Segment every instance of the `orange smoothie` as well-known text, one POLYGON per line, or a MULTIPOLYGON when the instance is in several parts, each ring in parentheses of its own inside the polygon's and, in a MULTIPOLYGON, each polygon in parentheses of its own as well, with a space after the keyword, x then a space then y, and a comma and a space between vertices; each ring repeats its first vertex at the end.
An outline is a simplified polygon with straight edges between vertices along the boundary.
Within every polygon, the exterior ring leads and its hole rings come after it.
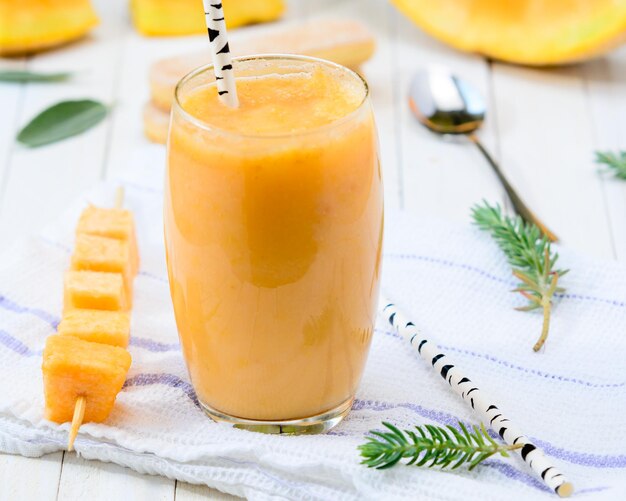
POLYGON ((179 84, 169 133, 165 201, 165 232, 171 293, 184 356, 197 397, 212 417, 282 423, 335 412, 343 416, 349 409, 362 373, 373 332, 379 283, 383 221, 382 185, 375 128, 365 83, 356 74, 333 64, 307 58, 274 56, 234 61, 240 107, 232 110, 219 101, 210 68, 197 70, 179 84))

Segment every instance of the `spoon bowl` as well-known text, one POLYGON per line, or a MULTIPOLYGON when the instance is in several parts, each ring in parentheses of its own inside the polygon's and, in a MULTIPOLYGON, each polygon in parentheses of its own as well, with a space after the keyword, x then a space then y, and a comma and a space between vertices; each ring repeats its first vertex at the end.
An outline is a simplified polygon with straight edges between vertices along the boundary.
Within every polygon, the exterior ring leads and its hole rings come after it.
POLYGON ((412 80, 409 95, 409 104, 414 114, 423 125, 436 132, 443 134, 465 134, 473 132, 481 126, 485 118, 486 106, 483 97, 477 89, 467 82, 459 79, 441 67, 432 67, 432 69, 418 71, 412 80))
POLYGON ((433 67, 419 70, 412 79, 409 91, 409 105, 413 113, 420 123, 435 133, 446 135, 464 135, 478 148, 490 165, 507 193, 516 212, 526 222, 537 226, 550 241, 558 241, 556 235, 548 229, 526 205, 507 179, 497 163, 480 142, 475 133, 483 123, 486 115, 486 104, 480 92, 470 84, 454 75, 442 67, 433 67))

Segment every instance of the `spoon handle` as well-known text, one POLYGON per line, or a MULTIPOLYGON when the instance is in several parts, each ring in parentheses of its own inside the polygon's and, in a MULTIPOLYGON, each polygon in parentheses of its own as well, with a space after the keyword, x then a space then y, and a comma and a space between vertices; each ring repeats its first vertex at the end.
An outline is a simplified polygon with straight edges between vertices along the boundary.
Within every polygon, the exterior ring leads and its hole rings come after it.
POLYGON ((517 214, 526 222, 536 225, 547 238, 552 242, 558 242, 558 237, 542 223, 539 219, 527 206, 520 197, 502 172, 499 166, 493 158, 483 146, 475 134, 470 133, 466 135, 478 148, 490 165, 503 186, 509 197, 517 214))

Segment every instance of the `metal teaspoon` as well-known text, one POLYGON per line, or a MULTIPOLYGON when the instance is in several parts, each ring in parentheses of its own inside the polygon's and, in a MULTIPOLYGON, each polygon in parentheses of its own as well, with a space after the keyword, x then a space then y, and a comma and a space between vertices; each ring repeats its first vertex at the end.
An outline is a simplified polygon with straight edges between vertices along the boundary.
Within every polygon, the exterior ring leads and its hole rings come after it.
POLYGON ((415 75, 411 83, 409 93, 409 103, 412 111, 419 121, 430 130, 439 134, 463 134, 478 148, 494 171, 508 195, 517 214, 526 222, 535 224, 551 242, 559 241, 557 236, 544 225, 522 200, 511 185, 496 162, 480 142, 475 132, 482 124, 485 118, 486 108, 485 102, 481 94, 472 86, 442 68, 432 68, 427 70, 419 70, 415 75))

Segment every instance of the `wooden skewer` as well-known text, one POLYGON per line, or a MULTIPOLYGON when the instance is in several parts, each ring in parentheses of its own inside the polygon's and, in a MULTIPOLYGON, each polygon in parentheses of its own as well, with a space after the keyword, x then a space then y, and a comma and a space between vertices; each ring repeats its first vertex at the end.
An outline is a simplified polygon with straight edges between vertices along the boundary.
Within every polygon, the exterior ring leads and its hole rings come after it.
POLYGON ((79 396, 76 402, 71 426, 68 441, 68 451, 72 451, 75 439, 84 417, 86 405, 86 398, 83 396, 79 396))
MULTIPOLYGON (((79 396, 76 401, 68 441, 68 451, 72 451, 75 439, 76 439, 79 429, 82 424, 84 417, 86 405, 86 398, 83 396, 79 396)), ((116 189, 115 208, 122 208, 125 194, 124 188, 120 186, 116 189)))
POLYGON ((115 206, 116 209, 119 209, 123 207, 124 199, 125 195, 125 191, 123 186, 119 186, 116 191, 115 206))

